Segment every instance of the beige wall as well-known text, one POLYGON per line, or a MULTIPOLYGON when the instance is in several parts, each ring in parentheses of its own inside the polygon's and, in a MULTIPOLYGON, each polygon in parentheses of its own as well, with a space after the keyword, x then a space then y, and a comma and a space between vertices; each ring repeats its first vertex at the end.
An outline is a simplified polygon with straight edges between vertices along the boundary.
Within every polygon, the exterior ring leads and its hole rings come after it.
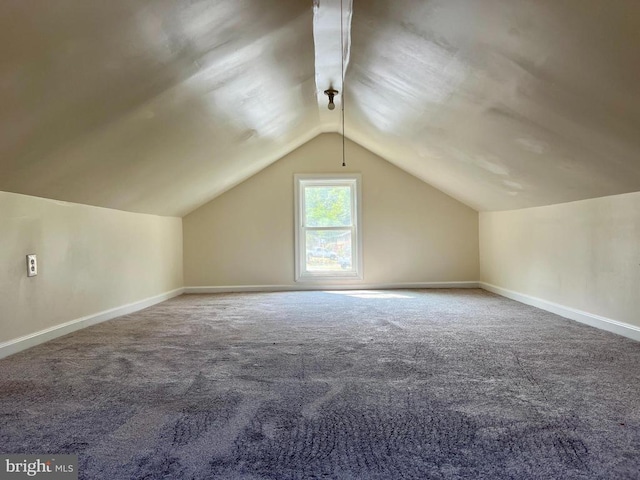
POLYGON ((496 286, 618 321, 640 326, 640 192, 515 211, 480 213, 481 280, 496 286))
POLYGON ((295 173, 345 173, 358 172, 362 174, 364 279, 361 284, 466 281, 477 281, 479 276, 478 215, 476 211, 464 205, 355 144, 347 141, 347 168, 341 167, 341 137, 335 134, 323 134, 254 176, 183 218, 185 279, 187 286, 294 285, 294 206, 293 177, 295 173))
POLYGON ((0 193, 0 343, 20 337, 92 314, 138 301, 182 287, 182 238, 181 219, 123 212, 101 208, 61 202, 4 192, 0 193), (25 255, 34 252, 38 257, 39 275, 27 278, 25 255))

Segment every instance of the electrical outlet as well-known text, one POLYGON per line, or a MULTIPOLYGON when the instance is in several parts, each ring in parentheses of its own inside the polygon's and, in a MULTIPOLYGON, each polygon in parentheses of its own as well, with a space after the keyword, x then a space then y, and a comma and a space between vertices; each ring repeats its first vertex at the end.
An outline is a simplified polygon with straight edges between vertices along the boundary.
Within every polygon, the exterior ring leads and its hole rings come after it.
POLYGON ((27 266, 27 276, 30 277, 36 276, 38 272, 37 269, 37 259, 36 254, 30 254, 26 256, 27 266))

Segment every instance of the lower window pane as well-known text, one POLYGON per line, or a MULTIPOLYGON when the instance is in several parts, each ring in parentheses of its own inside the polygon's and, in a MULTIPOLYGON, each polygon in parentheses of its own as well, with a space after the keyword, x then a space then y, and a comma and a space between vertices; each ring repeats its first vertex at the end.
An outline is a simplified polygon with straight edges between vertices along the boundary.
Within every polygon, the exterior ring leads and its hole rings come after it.
POLYGON ((320 273, 325 272, 335 274, 346 273, 350 273, 354 271, 353 264, 351 230, 315 230, 306 232, 306 254, 305 263, 307 272, 320 273))

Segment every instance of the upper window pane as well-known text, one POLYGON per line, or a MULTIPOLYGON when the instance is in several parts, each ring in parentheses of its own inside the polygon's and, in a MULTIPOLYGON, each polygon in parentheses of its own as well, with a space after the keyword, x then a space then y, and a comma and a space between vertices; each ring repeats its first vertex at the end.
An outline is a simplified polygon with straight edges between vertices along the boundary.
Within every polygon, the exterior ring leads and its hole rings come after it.
POLYGON ((331 227, 352 226, 351 186, 306 186, 304 189, 304 196, 305 208, 304 210, 306 227, 331 227))

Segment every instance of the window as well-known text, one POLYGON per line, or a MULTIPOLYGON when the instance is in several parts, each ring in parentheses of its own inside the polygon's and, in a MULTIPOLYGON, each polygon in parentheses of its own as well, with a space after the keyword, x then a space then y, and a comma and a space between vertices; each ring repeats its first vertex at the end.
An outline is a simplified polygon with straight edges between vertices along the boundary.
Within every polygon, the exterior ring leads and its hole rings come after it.
POLYGON ((360 175, 295 175, 296 214, 295 223, 296 227, 295 252, 296 281, 314 281, 344 279, 362 279, 362 261, 360 231, 360 175))

